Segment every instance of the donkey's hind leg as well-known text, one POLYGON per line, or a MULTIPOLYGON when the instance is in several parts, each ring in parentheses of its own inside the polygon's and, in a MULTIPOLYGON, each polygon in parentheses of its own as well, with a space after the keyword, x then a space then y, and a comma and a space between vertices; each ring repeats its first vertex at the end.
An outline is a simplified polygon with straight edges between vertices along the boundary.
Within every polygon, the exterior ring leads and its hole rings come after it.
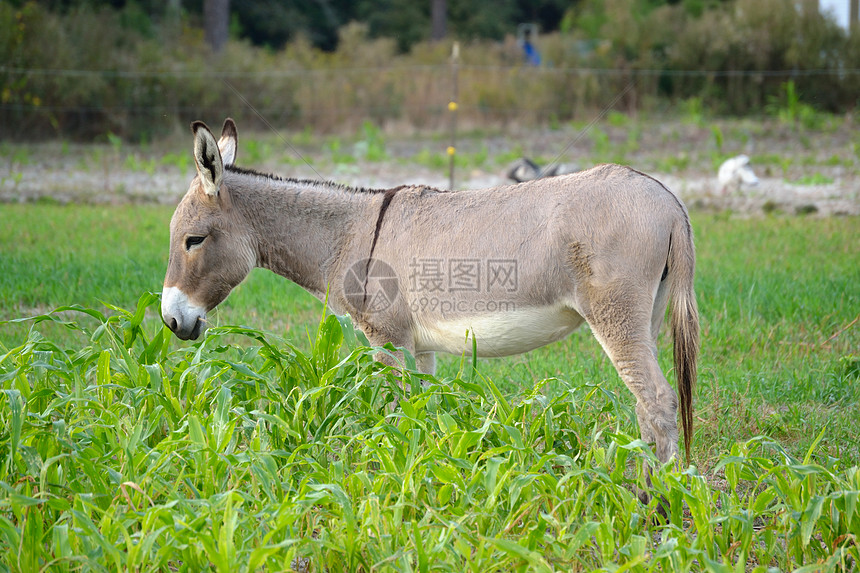
POLYGON ((657 457, 662 464, 678 456, 677 395, 664 376, 657 360, 657 349, 652 330, 655 326, 652 322, 653 300, 646 296, 615 291, 611 296, 605 296, 591 302, 591 311, 586 317, 593 332, 615 367, 620 377, 636 398, 636 411, 642 439, 649 443, 655 443, 657 457))
MULTIPOLYGON (((586 317, 593 332, 624 382, 636 398, 636 412, 642 440, 655 445, 657 459, 662 463, 678 458, 677 395, 664 376, 657 360, 657 350, 652 331, 660 326, 651 321, 651 301, 645 301, 640 305, 635 304, 636 296, 621 296, 617 294, 609 299, 592 302, 592 313, 586 317)), ((661 498, 657 508, 662 516, 668 515, 668 502, 661 498)), ((642 503, 648 503, 651 493, 637 488, 637 493, 642 503)), ((646 467, 646 478, 648 489, 651 485, 651 467, 646 467)))
POLYGON ((668 304, 669 294, 669 288, 668 284, 664 279, 659 284, 656 292, 652 310, 651 323, 651 333, 654 344, 655 352, 656 352, 659 334, 664 321, 668 304))

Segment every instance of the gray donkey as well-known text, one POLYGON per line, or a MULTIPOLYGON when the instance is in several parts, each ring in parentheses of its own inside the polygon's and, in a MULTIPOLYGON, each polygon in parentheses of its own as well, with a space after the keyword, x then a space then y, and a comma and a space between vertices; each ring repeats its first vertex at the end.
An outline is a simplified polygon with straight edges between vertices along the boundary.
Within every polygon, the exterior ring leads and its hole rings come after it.
POLYGON ((690 221, 683 202, 657 180, 624 166, 603 165, 579 173, 482 190, 447 192, 422 186, 406 186, 383 190, 355 189, 327 182, 284 179, 235 167, 237 136, 234 121, 227 119, 219 141, 201 121, 192 124, 197 174, 171 219, 169 259, 162 299, 163 322, 181 339, 197 339, 206 329, 206 313, 219 304, 257 266, 288 278, 327 303, 336 314, 348 314, 374 345, 391 343, 412 353, 421 372, 434 373, 436 352, 471 354, 474 341, 479 356, 495 357, 523 353, 565 337, 585 321, 637 401, 636 410, 643 441, 656 444, 657 458, 664 463, 678 455, 677 395, 664 376, 657 361, 657 339, 670 298, 675 370, 688 461, 692 426, 692 393, 696 378, 699 326, 694 287, 695 255, 690 221))

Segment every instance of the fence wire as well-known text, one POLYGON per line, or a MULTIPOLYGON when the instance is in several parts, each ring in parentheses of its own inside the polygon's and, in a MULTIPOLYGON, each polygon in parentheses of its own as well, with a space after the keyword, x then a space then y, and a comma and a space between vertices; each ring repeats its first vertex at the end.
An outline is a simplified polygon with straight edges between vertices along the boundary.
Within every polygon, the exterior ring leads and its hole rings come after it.
MULTIPOLYGON (((37 69, 0 66, 0 74, 79 77, 152 78, 204 78, 217 79, 306 77, 336 73, 375 73, 397 71, 406 73, 413 72, 448 70, 448 66, 434 65, 410 65, 406 66, 371 66, 340 68, 255 71, 181 70, 87 70, 65 69, 37 69)), ((535 73, 548 74, 604 75, 611 76, 627 75, 640 76, 708 77, 803 77, 826 76, 860 76, 860 69, 855 68, 839 69, 820 68, 816 69, 769 70, 689 70, 642 68, 627 69, 583 67, 543 67, 525 68, 521 66, 465 65, 459 64, 460 70, 491 70, 496 71, 529 70, 535 73)))
MULTIPOLYGON (((29 69, 0 65, 0 139, 33 139, 59 136, 86 139, 109 133, 133 139, 152 137, 198 118, 218 124, 226 115, 263 129, 267 123, 288 130, 310 129, 322 133, 355 131, 366 120, 382 126, 390 123, 421 131, 440 131, 446 127, 446 112, 451 92, 450 68, 446 65, 414 65, 321 69, 277 69, 261 71, 223 70, 133 70, 29 69), (232 84, 254 108, 256 113, 227 86, 232 84)), ((784 105, 786 98, 799 98, 820 109, 839 112, 855 108, 860 90, 860 69, 718 70, 637 69, 459 65, 458 116, 461 127, 504 126, 591 118, 632 82, 633 86, 613 107, 626 113, 658 108, 670 112, 680 101, 690 101, 718 113, 760 113, 769 105, 784 105), (791 94, 784 88, 789 81, 793 84, 791 94)))

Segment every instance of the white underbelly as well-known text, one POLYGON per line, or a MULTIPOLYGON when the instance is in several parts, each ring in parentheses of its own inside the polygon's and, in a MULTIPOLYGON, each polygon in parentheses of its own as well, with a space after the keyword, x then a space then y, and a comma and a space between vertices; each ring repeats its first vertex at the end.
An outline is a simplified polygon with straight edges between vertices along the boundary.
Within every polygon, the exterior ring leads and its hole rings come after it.
POLYGON ((564 338, 583 322, 581 315, 568 308, 560 306, 546 306, 483 314, 453 319, 418 317, 416 327, 416 352, 438 351, 456 354, 472 354, 472 334, 477 342, 477 354, 481 357, 496 357, 523 353, 564 338))

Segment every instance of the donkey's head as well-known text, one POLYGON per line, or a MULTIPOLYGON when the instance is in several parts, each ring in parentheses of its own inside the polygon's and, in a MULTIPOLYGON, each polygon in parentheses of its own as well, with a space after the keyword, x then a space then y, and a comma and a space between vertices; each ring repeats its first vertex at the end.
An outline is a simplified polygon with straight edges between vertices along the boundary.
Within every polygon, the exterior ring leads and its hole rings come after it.
POLYGON ((194 147, 193 151, 197 174, 171 219, 169 258, 162 297, 162 316, 166 325, 182 340, 197 339, 206 328, 206 313, 224 300, 232 289, 241 282, 256 265, 256 251, 249 226, 233 206, 234 195, 224 182, 225 167, 234 164, 237 150, 237 132, 234 120, 226 119, 218 142, 203 122, 194 122, 191 127, 194 134, 194 147))

